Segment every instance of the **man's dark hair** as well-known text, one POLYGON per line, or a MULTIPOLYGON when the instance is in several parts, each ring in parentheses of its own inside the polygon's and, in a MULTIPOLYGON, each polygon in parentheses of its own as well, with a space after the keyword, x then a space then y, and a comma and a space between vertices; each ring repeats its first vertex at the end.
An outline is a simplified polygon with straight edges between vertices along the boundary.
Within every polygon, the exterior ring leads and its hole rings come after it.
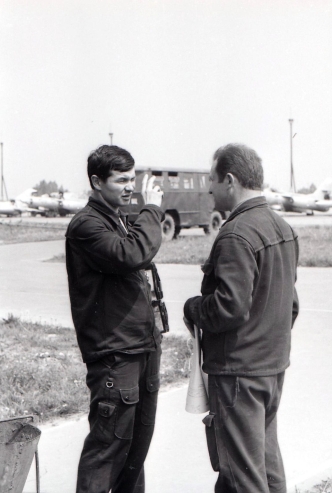
POLYGON ((243 188, 254 190, 262 190, 264 177, 262 164, 262 160, 253 149, 241 144, 228 144, 228 145, 218 148, 213 157, 216 164, 215 170, 218 176, 218 181, 222 182, 227 174, 230 173, 236 177, 243 188))
POLYGON ((91 187, 94 188, 91 178, 92 175, 97 175, 104 183, 110 175, 111 177, 112 171, 118 171, 123 172, 131 170, 135 166, 135 161, 129 152, 117 146, 104 145, 93 151, 92 151, 88 158, 88 175, 91 187))

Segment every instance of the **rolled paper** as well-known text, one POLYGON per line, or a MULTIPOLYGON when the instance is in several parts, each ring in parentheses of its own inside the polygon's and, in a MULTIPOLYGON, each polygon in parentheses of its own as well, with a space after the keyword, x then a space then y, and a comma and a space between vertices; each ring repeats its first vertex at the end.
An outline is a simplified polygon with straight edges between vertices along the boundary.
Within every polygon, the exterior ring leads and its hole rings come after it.
POLYGON ((195 414, 204 413, 209 411, 208 395, 207 390, 208 375, 203 372, 201 366, 201 352, 199 334, 198 328, 194 325, 195 337, 193 340, 194 347, 193 348, 193 353, 191 359, 191 370, 187 394, 185 410, 190 413, 195 414))

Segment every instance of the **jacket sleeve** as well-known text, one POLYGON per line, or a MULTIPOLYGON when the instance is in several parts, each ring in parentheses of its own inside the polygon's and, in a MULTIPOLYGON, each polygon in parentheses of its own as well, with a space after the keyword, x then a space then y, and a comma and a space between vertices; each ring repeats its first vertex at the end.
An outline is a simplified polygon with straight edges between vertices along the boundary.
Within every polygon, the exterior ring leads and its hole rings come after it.
POLYGON ((192 321, 200 328, 207 331, 218 333, 234 329, 241 325, 249 319, 249 313, 252 303, 252 296, 255 277, 258 271, 255 255, 253 250, 249 243, 241 237, 232 233, 220 239, 215 248, 211 264, 205 266, 207 276, 213 269, 217 287, 213 293, 189 299, 185 305, 184 311, 187 318, 192 321))
POLYGON ((129 226, 129 231, 127 237, 121 237, 116 231, 112 231, 106 228, 103 222, 94 216, 87 215, 81 218, 78 223, 74 225, 67 237, 75 242, 83 250, 86 255, 86 259, 90 267, 102 273, 108 273, 127 274, 133 271, 145 268, 152 260, 158 251, 161 244, 161 222, 164 217, 164 213, 159 207, 150 205, 143 208, 133 226, 129 226))

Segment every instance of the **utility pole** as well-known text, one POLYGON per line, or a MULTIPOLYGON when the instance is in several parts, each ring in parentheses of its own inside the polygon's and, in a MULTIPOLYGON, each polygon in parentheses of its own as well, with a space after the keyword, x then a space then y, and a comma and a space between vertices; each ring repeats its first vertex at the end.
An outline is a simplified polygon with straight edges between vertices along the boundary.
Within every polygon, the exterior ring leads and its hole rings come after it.
POLYGON ((295 178, 294 174, 293 161, 293 136, 292 125, 294 120, 293 119, 289 119, 290 127, 290 177, 291 191, 297 192, 296 191, 295 178))
POLYGON ((110 144, 113 145, 113 133, 109 133, 110 139, 110 144))

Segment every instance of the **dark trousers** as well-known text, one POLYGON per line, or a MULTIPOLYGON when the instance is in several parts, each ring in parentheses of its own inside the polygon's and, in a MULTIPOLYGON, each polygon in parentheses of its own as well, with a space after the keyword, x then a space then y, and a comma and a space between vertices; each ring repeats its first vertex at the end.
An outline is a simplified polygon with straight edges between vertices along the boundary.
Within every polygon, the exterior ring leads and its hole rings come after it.
POLYGON ((209 391, 210 413, 203 420, 206 426, 207 442, 212 466, 214 470, 220 472, 215 488, 215 493, 286 493, 286 485, 283 464, 277 438, 277 412, 281 396, 284 377, 284 372, 273 376, 245 378, 247 377, 219 376, 209 375, 209 391))
POLYGON ((156 352, 135 354, 116 353, 103 359, 88 365, 87 382, 91 395, 89 419, 90 427, 90 432, 85 440, 79 464, 76 493, 114 493, 144 493, 144 464, 153 434, 159 386, 160 355, 161 351, 160 346, 156 352))

